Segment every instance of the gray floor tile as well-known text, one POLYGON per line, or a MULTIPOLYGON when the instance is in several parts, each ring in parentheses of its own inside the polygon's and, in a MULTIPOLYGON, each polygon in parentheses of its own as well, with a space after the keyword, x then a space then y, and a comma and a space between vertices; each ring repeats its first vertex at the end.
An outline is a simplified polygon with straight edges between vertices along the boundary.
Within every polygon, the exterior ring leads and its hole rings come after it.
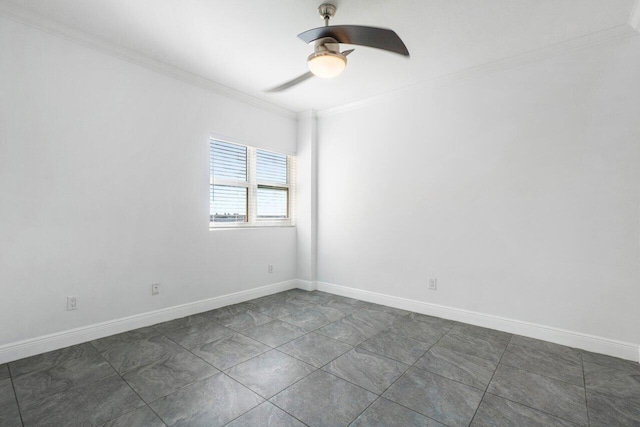
POLYGON ((293 417, 267 401, 258 406, 236 419, 225 427, 304 427, 305 425, 293 417))
POLYGON ((407 407, 426 416, 452 427, 461 426, 468 426, 483 396, 483 392, 479 390, 420 369, 411 368, 384 393, 383 397, 407 407))
POLYGON ((38 404, 40 400, 51 395, 85 385, 106 377, 111 376, 116 373, 106 360, 98 352, 91 352, 83 356, 65 361, 52 367, 20 376, 14 380, 14 387, 21 407, 27 407, 38 404))
POLYGON ((221 322, 231 317, 236 316, 245 312, 246 311, 251 310, 255 311, 257 305, 252 301, 247 301, 239 303, 218 308, 214 310, 207 311, 199 314, 204 317, 208 320, 215 322, 221 322))
POLYGON ((361 321, 371 326, 378 331, 386 329, 397 320, 404 318, 404 316, 399 315, 388 312, 381 311, 364 308, 352 314, 353 318, 361 321))
POLYGON ((119 417, 106 423, 103 427, 165 427, 165 425, 155 413, 147 406, 144 406, 140 408, 119 417))
POLYGON ((582 358, 585 365, 589 365, 592 369, 609 368, 615 368, 625 372, 640 374, 640 364, 636 362, 605 355, 601 354, 582 351, 582 358))
POLYGON ((206 322, 188 327, 167 332, 165 335, 175 342, 188 349, 193 349, 221 338, 230 336, 234 334, 234 331, 219 324, 211 322, 206 322))
POLYGON ((7 378, 8 379, 0 380, 0 413, 10 410, 13 406, 17 407, 16 399, 14 393, 13 386, 11 380, 7 378))
POLYGON ((209 320, 217 322, 222 322, 232 317, 245 312, 249 310, 255 311, 258 306, 252 302, 254 301, 249 301, 241 303, 223 307, 200 314, 209 320))
POLYGON ((480 405, 471 425, 473 427, 509 427, 513 426, 524 427, 575 427, 575 424, 519 404, 490 394, 486 394, 480 405))
POLYGON ((219 371, 186 350, 184 350, 167 357, 162 357, 156 362, 147 365, 127 373, 123 377, 129 384, 147 403, 169 394, 184 386, 211 376, 219 371))
POLYGON ((346 426, 376 399, 376 395, 332 375, 319 370, 300 381, 272 398, 271 402, 311 427, 336 426, 346 426))
POLYGON ((459 323, 450 320, 432 316, 427 315, 418 313, 409 313, 408 318, 409 318, 431 324, 435 324, 451 328, 459 323))
POLYGON ((70 391, 56 394, 42 400, 39 405, 22 411, 23 419, 25 426, 77 426, 100 425, 144 405, 144 403, 122 379, 116 375, 70 391))
POLYGON ((105 351, 121 345, 130 343, 141 339, 155 337, 161 333, 153 327, 145 327, 134 330, 92 341, 91 344, 101 353, 105 351))
POLYGON ((587 410, 592 426, 640 425, 640 364, 547 342, 315 291, 293 290, 179 319, 0 365, 0 426, 22 426, 18 403, 22 405, 25 425, 134 425, 138 426, 197 425, 267 426, 336 425, 440 425, 467 425, 498 360, 503 359, 473 420, 473 425, 566 426, 586 423, 587 410), (126 377, 128 384, 118 377, 101 353, 126 377), (139 398, 138 393, 163 415, 163 421, 139 398), (281 408, 267 402, 240 382, 260 392, 281 408), (381 398, 368 408, 378 393, 396 402, 381 398), (212 365, 233 374, 235 378, 217 371, 212 365), (588 406, 582 380, 583 368, 588 406), (264 313, 280 316, 278 321, 264 313))
POLYGON ((620 426, 640 426, 640 399, 625 399, 588 390, 587 391, 587 397, 590 425, 599 427, 620 426))
POLYGON ((354 313, 334 322, 329 324, 315 331, 325 336, 350 344, 354 346, 359 344, 379 332, 379 330, 357 318, 354 317, 354 313))
POLYGON ((416 361, 415 367, 429 371, 450 379, 484 390, 487 388, 497 366, 497 363, 466 353, 460 353, 435 344, 420 360, 416 361))
POLYGON ((295 288, 284 291, 283 291, 273 295, 278 295, 284 298, 298 297, 307 295, 311 295, 315 293, 321 294, 320 293, 322 292, 316 291, 309 291, 302 289, 298 288, 295 288))
POLYGON ((307 331, 312 331, 337 320, 345 316, 340 310, 327 307, 319 306, 309 307, 300 307, 296 310, 293 310, 289 315, 280 317, 280 320, 293 324, 306 330, 307 331))
POLYGON ((165 337, 160 335, 154 337, 142 339, 115 347, 102 353, 104 357, 114 368, 118 373, 123 374, 137 369, 155 362, 167 359, 183 351, 181 347, 165 337))
POLYGON ((235 334, 218 339, 193 350, 194 353, 220 370, 225 370, 233 366, 250 359, 271 349, 272 348, 257 341, 240 334, 236 333, 235 334))
POLYGON ((584 388, 565 382, 500 364, 488 388, 488 392, 573 422, 584 425, 588 422, 585 403, 585 393, 584 388))
POLYGON ((185 387, 165 397, 151 403, 151 407, 168 426, 222 426, 263 402, 262 398, 250 390, 222 373, 218 373, 206 379, 185 387))
POLYGON ((584 365, 585 384, 588 389, 597 392, 628 399, 640 399, 640 364, 607 356, 589 354, 584 356, 584 365))
POLYGON ((340 301, 342 300, 329 299, 321 304, 322 306, 331 308, 339 311, 346 316, 354 313, 362 308, 362 307, 356 304, 351 303, 347 301, 340 301))
POLYGON ((9 372, 8 365, 7 364, 4 364, 0 365, 0 380, 10 378, 10 374, 9 372))
POLYGON ((292 295, 285 294, 284 292, 270 295, 251 300, 251 303, 255 306, 252 310, 256 310, 256 306, 257 307, 270 304, 276 302, 282 302, 292 295))
POLYGON ((77 345, 49 352, 12 362, 9 364, 14 381, 18 377, 25 374, 41 370, 47 369, 73 359, 85 356, 89 354, 96 354, 97 350, 89 343, 77 345))
POLYGON ((288 303, 302 307, 315 307, 320 305, 327 300, 321 297, 310 297, 300 293, 293 293, 295 294, 290 294, 285 297, 281 299, 281 302, 288 303))
POLYGON ((369 352, 363 349, 356 348, 343 355, 331 362, 322 369, 377 394, 381 394, 398 378, 409 368, 409 365, 369 352))
POLYGON ((293 294, 292 297, 297 300, 302 301, 316 305, 320 305, 325 303, 331 301, 331 294, 329 294, 317 291, 302 291, 293 294))
POLYGON ((206 317, 200 314, 188 316, 157 324, 152 326, 161 333, 165 333, 172 330, 184 328, 190 326, 196 325, 204 322, 208 320, 206 317))
POLYGON ((220 323, 225 326, 236 331, 240 331, 245 329, 263 324, 274 320, 274 318, 265 315, 254 311, 249 310, 244 312, 228 318, 221 320, 220 319, 220 323))
POLYGON ((607 394, 621 398, 634 399, 640 399, 640 374, 636 374, 628 372, 621 371, 614 368, 606 368, 595 370, 585 362, 585 384, 587 389, 601 393, 607 394))
POLYGON ((499 361, 509 342, 510 338, 509 334, 478 327, 455 325, 438 343, 440 346, 463 353, 471 354, 495 362, 499 361))
POLYGON ((303 335, 307 332, 303 329, 280 320, 276 320, 242 331, 243 334, 270 346, 275 347, 279 346, 303 335))
POLYGON ((271 350, 254 358, 233 367, 224 372, 228 375, 266 399, 271 397, 297 381, 312 373, 316 368, 287 355, 275 350, 271 350))
POLYGON ((377 354, 408 364, 413 364, 429 349, 431 345, 424 342, 405 337, 389 331, 385 331, 375 335, 359 345, 359 347, 377 354))
POLYGON ((433 323, 424 322, 412 319, 407 316, 397 321, 390 327, 389 331, 410 338, 424 342, 428 344, 434 344, 446 334, 450 330, 450 326, 433 323))
POLYGON ((325 294, 328 298, 330 302, 348 305, 355 307, 359 309, 362 308, 361 303, 363 303, 363 301, 351 298, 333 294, 325 294))
POLYGON ((383 427, 396 426, 409 427, 447 427, 436 421, 395 403, 383 398, 379 398, 352 423, 348 427, 383 427))
POLYGON ((581 353, 579 350, 569 347, 545 341, 518 335, 513 335, 510 341, 510 344, 521 346, 536 350, 540 352, 566 360, 567 363, 582 363, 581 353))
POLYGON ((297 311, 300 307, 300 305, 289 302, 283 301, 274 301, 276 302, 262 304, 257 306, 256 311, 271 317, 278 318, 284 317, 289 315, 297 311))
POLYGON ((22 423, 19 412, 17 406, 6 409, 8 410, 0 413, 0 426, 5 427, 22 427, 22 423))
POLYGON ((359 307, 359 308, 363 308, 380 311, 393 314, 399 316, 406 316, 410 314, 410 312, 405 310, 378 304, 362 301, 358 301, 355 305, 359 307))
POLYGON ((577 361, 570 353, 550 351, 546 350, 544 346, 536 346, 520 345, 516 344, 512 341, 508 346, 502 358, 501 363, 518 368, 550 377, 568 382, 580 386, 584 385, 583 369, 580 357, 576 351, 577 361))
POLYGON ((350 345, 324 336, 313 332, 278 347, 279 350, 296 358, 319 368, 323 366, 339 356, 354 348, 350 345))
POLYGON ((313 305, 306 307, 321 313, 328 319, 332 322, 340 319, 346 316, 341 310, 329 306, 321 305, 313 304, 313 305))

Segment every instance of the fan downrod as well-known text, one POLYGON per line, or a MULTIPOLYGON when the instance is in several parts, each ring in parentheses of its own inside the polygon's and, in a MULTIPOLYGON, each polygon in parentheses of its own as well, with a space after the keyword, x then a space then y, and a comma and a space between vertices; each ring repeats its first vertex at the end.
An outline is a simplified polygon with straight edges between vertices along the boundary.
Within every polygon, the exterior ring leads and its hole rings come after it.
POLYGON ((337 9, 335 5, 328 3, 323 3, 318 7, 318 11, 320 15, 325 22, 325 26, 329 26, 329 21, 335 14, 337 9))

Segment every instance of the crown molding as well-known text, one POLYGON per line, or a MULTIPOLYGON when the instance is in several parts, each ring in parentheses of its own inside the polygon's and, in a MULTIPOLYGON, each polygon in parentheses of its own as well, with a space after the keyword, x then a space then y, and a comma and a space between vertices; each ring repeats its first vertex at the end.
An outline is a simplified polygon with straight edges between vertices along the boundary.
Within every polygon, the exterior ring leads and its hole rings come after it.
POLYGON ((637 32, 627 24, 623 24, 608 29, 592 33, 563 42, 515 55, 491 62, 434 78, 421 81, 371 97, 339 106, 318 111, 318 117, 325 117, 334 115, 384 101, 419 87, 434 88, 446 86, 472 78, 487 75, 537 62, 552 57, 603 44, 638 36, 637 32))
MULTIPOLYGON (((40 14, 33 12, 4 0, 0 0, 0 15, 37 29, 66 39, 84 46, 186 83, 261 109, 292 120, 297 120, 297 112, 260 99, 214 81, 149 57, 132 50, 76 29, 40 14)), ((421 81, 377 95, 350 103, 317 111, 317 117, 326 117, 382 101, 419 86, 434 87, 444 86, 475 77, 490 74, 542 60, 546 58, 605 43, 637 36, 640 31, 640 0, 636 0, 627 24, 620 25, 563 42, 466 69, 434 78, 421 81)))
POLYGON ((261 109, 296 121, 297 116, 295 112, 266 101, 254 97, 245 93, 221 84, 206 78, 154 59, 127 48, 81 31, 42 15, 10 3, 0 0, 0 15, 34 28, 63 38, 111 56, 178 80, 183 82, 261 109))
POLYGON ((639 32, 640 32, 640 0, 636 0, 632 9, 628 23, 632 28, 639 32))

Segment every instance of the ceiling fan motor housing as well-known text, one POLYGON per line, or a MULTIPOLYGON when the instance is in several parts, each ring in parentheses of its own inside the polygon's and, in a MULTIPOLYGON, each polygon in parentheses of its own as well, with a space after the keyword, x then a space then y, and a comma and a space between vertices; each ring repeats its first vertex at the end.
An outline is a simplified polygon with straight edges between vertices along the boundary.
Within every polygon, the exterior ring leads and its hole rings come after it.
POLYGON ((324 3, 319 6, 318 11, 323 20, 326 22, 332 18, 335 14, 337 9, 335 5, 328 3, 324 3))

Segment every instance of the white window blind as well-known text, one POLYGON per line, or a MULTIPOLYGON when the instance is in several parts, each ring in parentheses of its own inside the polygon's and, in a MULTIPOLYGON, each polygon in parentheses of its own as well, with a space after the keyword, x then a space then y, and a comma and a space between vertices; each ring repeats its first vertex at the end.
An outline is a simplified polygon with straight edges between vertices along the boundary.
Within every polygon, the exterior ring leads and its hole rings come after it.
POLYGON ((247 147, 220 141, 211 140, 210 148, 210 222, 223 223, 236 223, 247 222, 248 198, 247 159, 247 147))
POLYGON ((288 161, 287 156, 258 149, 256 152, 256 170, 257 192, 257 217, 265 219, 278 219, 287 218, 288 212, 288 178, 287 174, 288 166, 288 161))
POLYGON ((210 227, 230 227, 294 225, 294 194, 293 185, 295 181, 295 157, 256 148, 214 139, 210 139, 210 227))

